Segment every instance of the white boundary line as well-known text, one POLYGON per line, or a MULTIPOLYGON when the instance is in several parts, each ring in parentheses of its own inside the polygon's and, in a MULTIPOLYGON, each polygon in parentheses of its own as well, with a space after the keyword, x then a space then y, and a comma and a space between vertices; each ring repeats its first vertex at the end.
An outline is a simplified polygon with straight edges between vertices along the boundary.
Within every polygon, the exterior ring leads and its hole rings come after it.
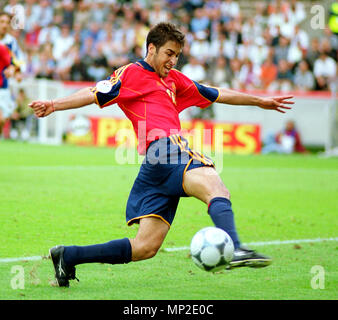
MULTIPOLYGON (((267 241, 259 242, 255 242, 243 243, 244 246, 255 246, 276 245, 290 244, 307 243, 321 242, 328 241, 338 241, 338 237, 333 237, 331 238, 321 238, 309 239, 281 240, 267 241)), ((187 246, 182 247, 166 248, 165 247, 164 251, 170 252, 188 250, 191 248, 187 246)), ((1 258, 0 261, 1 263, 1 258)))
MULTIPOLYGON (((318 238, 312 239, 278 240, 271 241, 253 242, 245 243, 242 245, 249 246, 254 246, 277 245, 289 244, 308 243, 320 242, 331 241, 338 241, 338 237, 332 237, 330 238, 318 238)), ((32 256, 31 257, 27 257, 5 258, 0 258, 0 263, 8 263, 24 261, 36 261, 41 260, 47 258, 44 256, 32 256)), ((186 246, 182 247, 166 248, 162 249, 167 252, 181 251, 190 249, 190 247, 186 246)))
POLYGON ((0 258, 0 263, 7 263, 23 261, 33 261, 42 260, 43 258, 43 256, 32 256, 30 257, 26 257, 10 258, 0 258))

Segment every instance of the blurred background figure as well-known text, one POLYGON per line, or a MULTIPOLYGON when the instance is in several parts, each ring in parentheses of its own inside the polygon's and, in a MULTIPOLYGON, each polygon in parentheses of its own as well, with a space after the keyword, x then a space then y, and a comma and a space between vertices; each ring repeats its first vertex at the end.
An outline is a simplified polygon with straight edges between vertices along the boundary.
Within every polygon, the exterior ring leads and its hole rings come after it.
POLYGON ((307 61, 306 60, 302 60, 297 67, 294 79, 295 89, 299 91, 304 91, 302 92, 310 91, 314 89, 315 82, 314 77, 312 73, 309 69, 309 65, 307 61))
POLYGON ((318 90, 328 90, 333 82, 335 78, 337 70, 337 65, 334 59, 329 56, 328 55, 326 51, 322 50, 321 49, 319 57, 315 60, 314 65, 314 74, 316 81, 316 85, 315 89, 318 90))
POLYGON ((301 138, 299 133, 295 125, 295 121, 289 120, 286 124, 284 129, 276 134, 272 133, 268 134, 264 141, 264 146, 262 149, 262 154, 266 154, 276 152, 274 153, 289 154, 296 152, 299 153, 306 153, 307 151, 301 142, 301 138))
POLYGON ((182 69, 182 73, 189 77, 191 79, 198 82, 202 82, 206 80, 206 71, 202 63, 194 56, 190 56, 187 64, 184 65, 182 69))
POLYGON ((11 116, 11 122, 10 139, 17 139, 23 141, 27 141, 33 136, 37 136, 37 118, 34 116, 32 108, 26 108, 30 101, 30 98, 26 94, 25 90, 20 87, 16 100, 16 108, 11 116))
MULTIPOLYGON (((4 126, 14 110, 15 106, 13 95, 10 89, 9 79, 15 77, 17 81, 21 81, 22 77, 21 69, 23 65, 23 54, 15 37, 10 34, 11 15, 5 12, 2 12, 0 7, 0 43, 1 47, 0 62, 0 138, 2 135, 4 126)), ((12 3, 15 5, 16 1, 12 3)))

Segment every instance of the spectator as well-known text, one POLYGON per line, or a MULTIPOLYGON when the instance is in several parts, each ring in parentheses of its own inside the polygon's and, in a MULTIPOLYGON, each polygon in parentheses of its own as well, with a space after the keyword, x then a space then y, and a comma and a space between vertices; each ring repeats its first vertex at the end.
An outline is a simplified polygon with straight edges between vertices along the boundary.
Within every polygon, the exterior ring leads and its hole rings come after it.
POLYGON ((230 87, 237 90, 241 89, 240 77, 241 65, 241 61, 237 58, 235 58, 230 60, 230 74, 231 76, 230 87))
POLYGON ((314 89, 315 82, 314 77, 312 73, 309 69, 309 65, 307 61, 306 60, 302 60, 298 65, 298 67, 295 74, 294 81, 295 86, 297 90, 302 91, 309 91, 314 89))
MULTIPOLYGON (((338 46, 338 33, 333 33, 333 32, 327 25, 324 30, 324 35, 326 39, 328 39, 329 42, 332 49, 336 51, 337 54, 338 46)), ((335 59, 337 60, 337 55, 335 59)), ((338 20, 337 17, 336 20, 338 20)), ((337 7, 338 9, 338 4, 337 7)), ((337 24, 338 26, 338 23, 337 24)))
POLYGON ((45 45, 47 43, 52 43, 54 39, 58 38, 60 35, 60 30, 53 21, 52 23, 51 23, 47 26, 43 28, 41 28, 38 37, 38 45, 41 46, 45 45))
POLYGON ((207 31, 209 28, 210 21, 208 17, 204 13, 204 9, 200 8, 199 8, 194 11, 193 17, 191 20, 190 27, 192 32, 195 33, 199 32, 200 31, 207 32, 207 31))
POLYGON ((331 59, 337 60, 337 50, 333 49, 331 45, 330 39, 328 38, 323 38, 320 45, 321 49, 320 50, 325 52, 327 56, 333 58, 331 59))
POLYGON ((251 61, 252 61, 254 65, 261 66, 262 64, 266 59, 269 53, 269 48, 265 45, 264 40, 262 37, 258 37, 257 39, 256 37, 255 43, 253 43, 251 47, 251 51, 249 57, 251 61))
POLYGON ((195 40, 192 42, 190 50, 190 55, 194 56, 197 60, 203 64, 207 62, 209 60, 210 52, 210 48, 209 43, 207 40, 207 36, 206 32, 202 31, 200 31, 195 34, 195 40))
POLYGON ((67 24, 71 30, 73 28, 74 20, 74 10, 75 6, 73 1, 71 0, 62 0, 61 4, 62 12, 62 24, 67 24))
POLYGON ((306 12, 304 8, 304 4, 300 1, 295 0, 291 0, 287 13, 288 16, 290 21, 295 25, 297 25, 303 22, 306 18, 306 12))
POLYGON ((39 43, 39 34, 41 29, 39 25, 38 24, 34 24, 30 30, 30 31, 26 33, 25 38, 25 47, 28 48, 37 47, 39 43))
POLYGON ((30 101, 29 97, 25 93, 24 89, 20 88, 16 100, 16 108, 11 116, 11 126, 10 137, 13 139, 18 139, 26 141, 33 135, 37 135, 37 119, 34 115, 33 109, 27 107, 30 101))
POLYGON ((184 65, 182 69, 182 73, 189 77, 191 79, 198 82, 203 82, 206 78, 206 71, 204 67, 196 57, 192 56, 190 56, 188 64, 184 65))
POLYGON ((41 0, 39 3, 40 8, 41 8, 40 12, 39 21, 39 25, 44 28, 45 27, 46 27, 52 23, 54 19, 54 12, 53 7, 51 1, 47 0, 41 0))
POLYGON ((221 55, 217 57, 216 61, 210 71, 210 76, 207 78, 211 80, 211 85, 215 86, 219 86, 227 88, 229 88, 230 78, 230 73, 229 68, 227 65, 227 61, 225 57, 221 55))
POLYGON ((280 27, 281 34, 285 37, 289 39, 292 39, 294 36, 295 31, 295 27, 294 23, 290 21, 288 16, 285 12, 283 15, 283 21, 280 27))
POLYGON ((29 32, 30 32, 33 26, 39 24, 39 21, 41 13, 41 8, 36 2, 36 0, 26 0, 24 5, 25 19, 25 30, 29 32))
POLYGON ((290 44, 287 57, 287 60, 290 65, 291 69, 293 69, 295 65, 299 63, 302 60, 303 56, 303 51, 299 42, 295 43, 294 42, 291 46, 290 44))
POLYGON ((307 52, 305 57, 306 59, 309 63, 311 69, 313 69, 314 63, 318 58, 319 57, 320 49, 320 43, 318 38, 316 37, 312 39, 310 43, 310 47, 307 52))
POLYGON ((168 16, 167 12, 163 9, 162 8, 162 4, 159 0, 158 2, 154 2, 153 5, 151 12, 150 10, 149 19, 150 26, 155 25, 160 22, 168 21, 168 16))
POLYGON ((316 81, 316 85, 315 89, 318 90, 326 90, 330 89, 331 81, 335 78, 337 70, 337 65, 335 61, 335 60, 328 56, 326 52, 325 51, 321 51, 319 57, 314 63, 314 74, 316 81))
POLYGON ((36 78, 53 79, 55 78, 56 64, 56 63, 52 55, 51 49, 51 45, 45 45, 47 46, 43 47, 39 55, 38 56, 39 63, 36 68, 36 78))
POLYGON ((90 5, 85 1, 87 0, 80 0, 78 3, 77 9, 74 14, 74 24, 79 24, 80 26, 80 28, 84 28, 88 23, 90 16, 90 5))
POLYGON ((258 23, 256 23, 254 17, 247 18, 242 28, 243 41, 253 43, 257 38, 262 36, 263 31, 261 25, 258 23))
POLYGON ((56 66, 55 70, 56 76, 58 79, 63 81, 70 80, 70 71, 73 64, 78 53, 78 47, 75 45, 71 46, 68 50, 64 52, 62 58, 56 61, 56 66))
MULTIPOLYGON (((127 57, 129 62, 135 62, 143 58, 142 49, 140 46, 134 46, 130 52, 128 53, 127 57)), ((177 69, 177 66, 176 67, 177 69)))
POLYGON ((269 10, 267 24, 271 29, 273 33, 274 31, 274 30, 277 26, 281 26, 283 24, 284 20, 284 16, 280 5, 276 6, 272 5, 269 6, 269 10))
POLYGON ((202 0, 186 0, 188 1, 184 1, 184 7, 190 16, 191 15, 196 11, 194 10, 196 10, 203 7, 204 3, 204 1, 202 0))
POLYGON ((91 1, 90 6, 89 17, 89 21, 92 22, 99 24, 100 24, 104 21, 106 21, 107 15, 106 5, 105 5, 104 1, 91 1))
POLYGON ((258 88, 260 84, 259 75, 259 68, 258 66, 254 66, 253 62, 249 59, 245 59, 241 67, 239 75, 240 88, 244 90, 251 90, 256 89, 258 88))
POLYGON ((24 74, 24 78, 32 78, 36 77, 37 71, 39 68, 41 64, 40 65, 39 57, 37 53, 37 49, 35 49, 35 50, 31 48, 26 50, 26 66, 24 74))
POLYGON ((297 153, 306 153, 307 151, 303 145, 301 141, 300 134, 295 126, 295 121, 289 120, 286 124, 284 129, 280 132, 276 134, 270 133, 267 136, 264 141, 264 146, 262 149, 262 154, 265 154, 274 152, 286 154, 297 153))
POLYGON ((286 37, 282 36, 280 36, 278 45, 276 46, 275 51, 275 62, 277 65, 279 61, 282 60, 287 60, 288 56, 289 48, 289 41, 286 37))
POLYGON ((270 86, 277 78, 278 69, 274 62, 273 61, 272 54, 269 54, 265 62, 262 64, 260 72, 260 79, 262 86, 262 90, 267 90, 270 86))
POLYGON ((229 21, 238 17, 239 17, 240 13, 240 8, 238 3, 234 1, 230 0, 223 0, 221 3, 220 10, 221 8, 222 20, 224 22, 229 22, 229 21))
POLYGON ((276 80, 272 83, 269 89, 273 91, 278 91, 287 92, 291 90, 292 88, 292 84, 293 76, 288 63, 286 60, 283 59, 278 62, 278 71, 276 80))
POLYGON ((58 37, 54 39, 53 40, 53 55, 54 59, 58 62, 59 61, 63 58, 65 54, 71 47, 74 43, 74 39, 72 35, 71 34, 69 26, 65 24, 61 26, 61 31, 58 37))
POLYGON ((70 80, 75 81, 88 81, 92 80, 90 76, 88 74, 88 67, 81 58, 79 49, 75 52, 74 61, 74 62, 71 67, 70 72, 70 80))
POLYGON ((292 46, 293 45, 299 44, 302 50, 307 50, 309 46, 309 38, 308 33, 301 29, 299 25, 295 25, 294 34, 292 38, 291 39, 290 45, 292 46))

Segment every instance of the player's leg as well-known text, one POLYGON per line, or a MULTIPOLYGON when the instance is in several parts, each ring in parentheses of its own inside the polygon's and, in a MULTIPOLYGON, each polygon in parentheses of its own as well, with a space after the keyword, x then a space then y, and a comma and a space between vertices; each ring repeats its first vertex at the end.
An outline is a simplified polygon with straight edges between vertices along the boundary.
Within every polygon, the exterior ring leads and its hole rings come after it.
POLYGON ((161 245, 170 227, 160 219, 155 217, 146 217, 140 219, 140 225, 136 237, 132 239, 125 238, 111 241, 105 243, 86 246, 64 246, 64 259, 66 264, 74 266, 79 264, 88 263, 101 263, 118 264, 127 263, 133 260, 134 261, 147 259, 154 256, 161 245))
POLYGON ((140 220, 140 226, 135 238, 130 239, 132 250, 132 261, 137 261, 141 260, 148 259, 156 255, 157 252, 161 246, 169 230, 169 226, 164 222, 160 219, 155 217, 145 217, 140 220))
POLYGON ((69 286, 69 280, 75 279, 75 266, 80 264, 89 263, 100 263, 121 264, 131 262, 131 245, 128 238, 120 239, 114 240, 104 243, 85 246, 57 246, 50 249, 50 258, 52 259, 54 266, 56 279, 59 286, 69 286))
POLYGON ((184 189, 187 195, 195 197, 199 199, 208 205, 208 212, 216 227, 218 227, 226 231, 233 240, 235 249, 241 246, 235 225, 233 213, 230 200, 230 194, 228 190, 214 168, 205 166, 186 171, 183 179, 184 189))
POLYGON ((59 286, 69 286, 69 280, 75 279, 75 266, 80 264, 89 263, 100 263, 119 264, 128 263, 131 261, 137 261, 151 258, 156 254, 169 230, 169 226, 159 218, 151 217, 146 217, 141 219, 139 229, 135 238, 131 239, 126 238, 114 240, 105 243, 86 246, 56 246, 50 250, 50 256, 53 261, 56 279, 59 286))
POLYGON ((252 250, 243 247, 240 243, 234 220, 234 216, 231 205, 229 192, 213 167, 201 167, 187 171, 183 177, 184 189, 187 195, 195 197, 205 202, 208 206, 208 212, 215 226, 227 232, 232 239, 235 247, 234 257, 230 264, 230 267, 239 267, 243 266, 258 267, 263 267, 268 265, 271 263, 271 259, 252 250))

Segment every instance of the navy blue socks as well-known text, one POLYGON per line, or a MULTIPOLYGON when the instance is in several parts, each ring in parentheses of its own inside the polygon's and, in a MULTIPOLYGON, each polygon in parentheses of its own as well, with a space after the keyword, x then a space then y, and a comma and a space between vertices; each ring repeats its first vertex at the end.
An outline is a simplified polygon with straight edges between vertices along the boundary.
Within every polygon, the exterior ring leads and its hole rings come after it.
POLYGON ((74 266, 78 264, 89 263, 98 263, 121 264, 130 262, 132 257, 131 246, 130 242, 128 238, 123 238, 125 239, 113 240, 106 243, 86 246, 65 246, 64 253, 63 257, 66 264, 74 266))
POLYGON ((231 205, 231 201, 226 198, 222 197, 216 197, 211 200, 208 207, 208 212, 215 226, 227 232, 233 241, 235 250, 240 246, 240 241, 236 229, 234 220, 234 216, 231 205))

